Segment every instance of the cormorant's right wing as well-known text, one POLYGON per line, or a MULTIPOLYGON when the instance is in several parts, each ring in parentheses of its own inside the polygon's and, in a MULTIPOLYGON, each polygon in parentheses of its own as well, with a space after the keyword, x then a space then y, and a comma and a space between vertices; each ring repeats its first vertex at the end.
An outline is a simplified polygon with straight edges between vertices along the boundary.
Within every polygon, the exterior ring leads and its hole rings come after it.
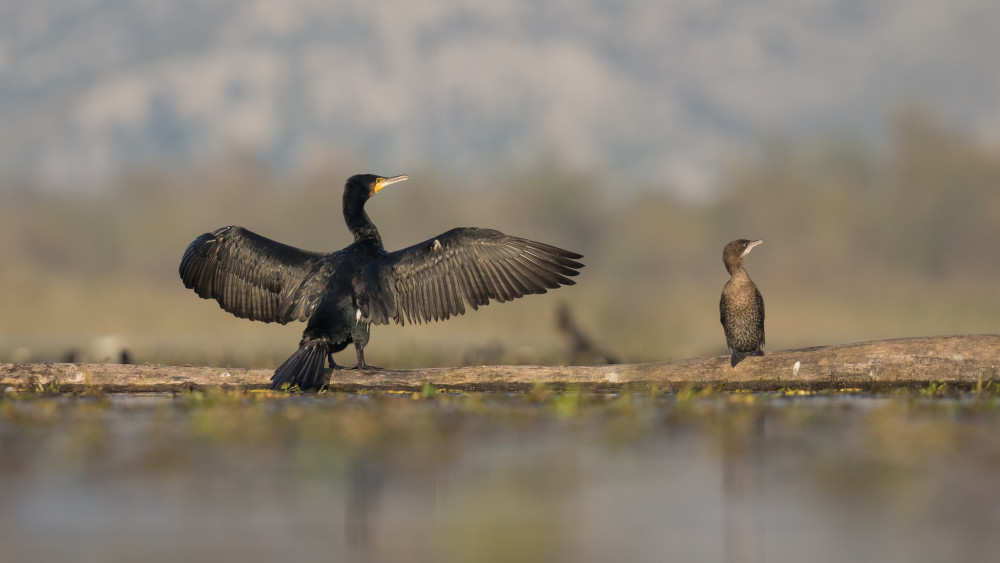
POLYGON ((186 287, 192 289, 202 298, 216 300, 223 309, 239 317, 267 322, 287 323, 293 320, 305 321, 312 311, 332 268, 323 254, 301 250, 269 239, 237 226, 228 226, 200 236, 187 247, 178 271, 186 287))

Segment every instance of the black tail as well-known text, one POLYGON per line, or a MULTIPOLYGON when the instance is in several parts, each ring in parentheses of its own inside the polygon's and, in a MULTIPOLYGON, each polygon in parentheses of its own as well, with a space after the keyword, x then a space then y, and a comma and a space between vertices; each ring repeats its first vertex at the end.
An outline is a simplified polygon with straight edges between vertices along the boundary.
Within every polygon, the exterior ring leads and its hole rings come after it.
POLYGON ((325 363, 330 352, 328 347, 323 341, 307 340, 303 339, 298 350, 281 365, 276 370, 271 379, 272 383, 271 389, 281 390, 287 382, 288 388, 297 386, 302 391, 320 389, 327 382, 324 372, 325 363))
POLYGON ((745 358, 751 356, 764 356, 764 352, 759 348, 758 349, 748 353, 746 352, 740 352, 733 349, 731 356, 731 365, 734 369, 737 364, 745 358))

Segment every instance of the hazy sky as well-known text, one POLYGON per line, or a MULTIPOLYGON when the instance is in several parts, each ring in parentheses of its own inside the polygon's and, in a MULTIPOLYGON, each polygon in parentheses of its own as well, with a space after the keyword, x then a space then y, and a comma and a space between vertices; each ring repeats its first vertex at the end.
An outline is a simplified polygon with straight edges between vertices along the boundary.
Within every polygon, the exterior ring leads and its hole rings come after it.
POLYGON ((434 166, 453 172, 530 161, 540 153, 555 153, 576 164, 692 193, 709 187, 722 157, 753 149, 765 135, 847 134, 875 144, 883 140, 889 117, 904 104, 922 104, 950 125, 986 141, 1000 142, 1000 2, 985 0, 714 1, 602 0, 500 1, 496 0, 216 1, 35 0, 0 3, 0 180, 26 176, 54 186, 94 185, 134 165, 188 166, 241 151, 288 172, 331 158, 346 158, 365 169, 392 171, 434 166))

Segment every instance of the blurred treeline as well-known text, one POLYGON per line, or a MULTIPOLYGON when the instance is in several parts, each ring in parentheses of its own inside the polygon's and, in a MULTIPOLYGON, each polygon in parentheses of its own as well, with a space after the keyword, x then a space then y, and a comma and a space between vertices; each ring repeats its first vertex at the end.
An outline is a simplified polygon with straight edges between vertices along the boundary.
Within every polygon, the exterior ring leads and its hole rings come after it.
MULTIPOLYGON (((314 250, 335 250, 351 242, 339 209, 343 180, 355 172, 408 173, 412 181, 391 187, 369 202, 368 209, 390 250, 417 243, 458 225, 488 226, 583 252, 587 265, 576 286, 488 308, 447 322, 417 327, 375 327, 368 358, 377 365, 394 366, 502 362, 565 362, 566 344, 555 328, 555 310, 565 302, 582 330, 603 350, 628 362, 725 353, 716 302, 727 276, 720 260, 723 244, 734 238, 764 238, 746 262, 767 303, 767 349, 917 335, 998 331, 1000 308, 994 287, 1000 276, 1000 153, 948 129, 920 110, 908 110, 894 119, 889 146, 877 150, 850 138, 764 141, 759 154, 735 156, 721 164, 721 178, 711 198, 699 201, 679 199, 664 185, 633 185, 606 172, 569 167, 554 157, 542 157, 531 166, 465 178, 416 168, 363 170, 351 162, 333 162, 290 178, 274 176, 250 159, 234 158, 195 170, 147 170, 131 173, 99 194, 57 193, 27 185, 4 185, 0 215, 0 304, 0 359, 58 360, 72 346, 85 352, 88 341, 101 335, 120 334, 135 360, 272 366, 293 351, 303 325, 280 327, 236 319, 182 287, 176 269, 184 248, 198 233, 236 223, 276 240, 314 250)), ((352 364, 353 351, 337 359, 352 364)))

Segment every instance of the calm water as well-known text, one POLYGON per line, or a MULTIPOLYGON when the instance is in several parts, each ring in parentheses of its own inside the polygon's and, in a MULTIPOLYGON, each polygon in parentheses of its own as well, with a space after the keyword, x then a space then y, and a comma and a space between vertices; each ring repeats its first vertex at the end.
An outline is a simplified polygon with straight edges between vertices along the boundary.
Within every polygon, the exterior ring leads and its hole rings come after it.
POLYGON ((253 393, 88 397, 5 396, 0 404, 0 561, 457 561, 791 561, 993 561, 1000 548, 1000 409, 996 398, 844 395, 833 396, 620 394, 605 395, 539 392, 524 394, 403 394, 290 397, 253 393))

